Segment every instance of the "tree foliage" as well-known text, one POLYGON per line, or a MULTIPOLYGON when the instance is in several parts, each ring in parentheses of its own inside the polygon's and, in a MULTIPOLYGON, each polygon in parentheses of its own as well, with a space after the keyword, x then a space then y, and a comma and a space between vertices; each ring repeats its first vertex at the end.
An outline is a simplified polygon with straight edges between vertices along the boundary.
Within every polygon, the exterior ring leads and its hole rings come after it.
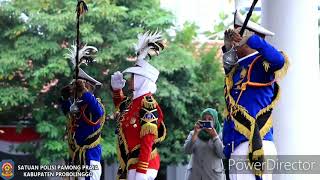
MULTIPOLYGON (((3 1, 0 5, 0 64, 0 114, 1 124, 24 123, 34 125, 36 129, 42 136, 42 140, 34 154, 44 163, 49 163, 67 157, 67 146, 64 140, 66 120, 59 108, 58 101, 61 87, 69 83, 72 76, 71 65, 65 57, 68 48, 75 40, 75 12, 76 0, 16 0, 14 1, 3 1)), ((159 148, 164 164, 175 164, 186 162, 186 157, 182 152, 182 146, 188 132, 199 117, 201 110, 209 106, 221 110, 223 102, 223 79, 220 62, 216 55, 217 49, 211 47, 206 44, 200 45, 194 42, 197 32, 197 27, 192 24, 186 24, 184 28, 173 37, 167 35, 167 47, 162 54, 151 61, 161 72, 158 82, 158 90, 155 96, 164 111, 168 134, 164 144, 159 148)), ((111 74, 118 70, 123 70, 133 64, 125 59, 129 56, 133 56, 132 46, 136 39, 137 34, 145 31, 158 29, 164 31, 172 27, 173 14, 160 8, 159 1, 155 0, 86 0, 90 10, 83 18, 81 22, 81 39, 83 43, 96 46, 99 50, 96 64, 84 69, 91 75, 104 84, 98 93, 106 107, 107 114, 111 114, 114 110, 109 87, 111 74)), ((103 131, 103 157, 110 162, 114 161, 116 152, 114 131, 115 125, 113 121, 108 121, 103 131)))

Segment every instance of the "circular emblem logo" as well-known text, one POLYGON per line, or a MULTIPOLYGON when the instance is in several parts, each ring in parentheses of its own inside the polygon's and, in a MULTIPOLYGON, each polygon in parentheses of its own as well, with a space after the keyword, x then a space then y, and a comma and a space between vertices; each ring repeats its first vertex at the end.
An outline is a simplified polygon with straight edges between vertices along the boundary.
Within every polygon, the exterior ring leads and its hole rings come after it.
POLYGON ((13 176, 14 168, 13 161, 2 161, 1 164, 1 177, 3 177, 5 179, 11 179, 13 176))

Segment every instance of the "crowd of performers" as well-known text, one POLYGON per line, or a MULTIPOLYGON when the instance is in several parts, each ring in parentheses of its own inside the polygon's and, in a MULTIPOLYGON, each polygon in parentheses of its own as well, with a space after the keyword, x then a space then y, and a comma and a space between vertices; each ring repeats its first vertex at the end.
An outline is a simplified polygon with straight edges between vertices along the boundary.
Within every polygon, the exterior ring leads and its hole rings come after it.
MULTIPOLYGON (((184 149, 185 153, 191 154, 186 180, 211 180, 216 179, 247 180, 272 179, 271 174, 263 174, 263 168, 259 167, 250 174, 237 173, 237 169, 224 170, 222 159, 230 159, 243 154, 250 164, 264 161, 264 155, 277 155, 273 139, 273 128, 271 114, 280 96, 277 80, 286 73, 288 66, 288 61, 285 53, 277 50, 263 38, 267 36, 274 36, 272 32, 251 21, 248 22, 243 35, 239 32, 245 20, 240 13, 235 12, 234 27, 225 31, 223 51, 223 65, 225 72, 225 87, 224 91, 226 104, 223 127, 219 124, 218 113, 215 109, 207 108, 201 113, 201 121, 197 121, 185 142, 184 149), (209 126, 205 121, 210 122, 209 126)), ((114 116, 117 126, 115 132, 117 136, 117 151, 119 166, 117 179, 140 180, 152 180, 156 178, 160 167, 160 157, 156 146, 164 141, 167 133, 163 113, 154 96, 157 90, 156 82, 159 76, 159 70, 148 62, 152 56, 158 55, 164 48, 162 36, 159 32, 148 32, 138 35, 138 41, 135 47, 136 59, 133 66, 121 71, 115 71, 111 77, 111 87, 115 109, 114 116)), ((70 52, 69 57, 77 71, 77 77, 69 84, 63 87, 61 91, 61 106, 63 111, 68 118, 67 130, 70 159, 69 163, 79 165, 96 165, 96 169, 90 170, 93 176, 81 178, 96 180, 100 179, 102 172, 100 161, 102 157, 101 133, 106 117, 106 111, 100 99, 94 96, 95 88, 103 85, 78 67, 93 59, 92 54, 98 51, 94 46, 85 46, 79 49, 74 45, 70 52)))

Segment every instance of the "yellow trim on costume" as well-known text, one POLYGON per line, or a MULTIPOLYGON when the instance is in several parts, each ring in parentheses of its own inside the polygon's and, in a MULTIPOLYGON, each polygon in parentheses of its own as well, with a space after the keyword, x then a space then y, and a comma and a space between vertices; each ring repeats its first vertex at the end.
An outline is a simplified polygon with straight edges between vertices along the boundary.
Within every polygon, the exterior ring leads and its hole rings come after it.
POLYGON ((255 122, 251 122, 250 128, 250 132, 249 147, 249 152, 253 152, 253 146, 252 148, 253 139, 254 131, 256 123, 255 122))
POLYGON ((151 110, 151 111, 147 109, 144 107, 140 108, 144 110, 148 113, 151 113, 157 111, 157 109, 156 108, 151 110))
POLYGON ((127 171, 130 166, 139 162, 139 159, 137 158, 130 158, 127 163, 126 167, 127 171))
POLYGON ((158 105, 156 101, 153 97, 154 96, 144 96, 141 103, 142 107, 144 107, 150 109, 155 109, 157 106, 158 105), (151 99, 151 101, 149 101, 148 102, 147 97, 150 97, 151 99))
MULTIPOLYGON (((101 141, 101 135, 93 142, 91 144, 82 146, 82 147, 78 145, 74 137, 74 133, 71 133, 70 127, 71 129, 73 124, 75 120, 70 114, 68 115, 69 121, 67 125, 68 131, 68 136, 69 154, 73 160, 71 161, 74 161, 76 157, 75 157, 77 152, 79 152, 78 159, 79 157, 79 163, 82 164, 86 165, 86 158, 85 156, 87 149, 90 149, 95 147, 99 145, 101 141)), ((106 114, 104 106, 101 102, 101 98, 97 98, 98 103, 100 104, 104 112, 102 117, 100 118, 99 119, 101 123, 100 124, 100 128, 90 135, 84 140, 86 140, 95 136, 99 133, 100 133, 103 127, 105 120, 105 114, 106 114)))
MULTIPOLYGON (((264 156, 264 152, 263 149, 259 149, 259 150, 254 151, 252 157, 253 160, 258 160, 260 156, 261 157, 264 156)), ((263 174, 263 169, 262 171, 257 169, 253 167, 254 162, 250 163, 249 161, 249 166, 250 166, 254 174, 254 175, 259 176, 261 177, 263 174)))
MULTIPOLYGON (((263 149, 255 150, 253 153, 252 150, 252 142, 251 142, 253 135, 255 127, 255 120, 261 115, 267 112, 272 109, 276 105, 280 98, 280 88, 278 88, 278 92, 274 100, 266 107, 261 109, 257 114, 255 118, 250 115, 246 109, 237 103, 235 101, 231 95, 230 92, 232 88, 234 83, 232 78, 236 70, 237 66, 235 66, 225 77, 225 81, 226 87, 224 91, 225 97, 229 102, 230 110, 226 107, 224 112, 224 116, 230 115, 235 124, 235 129, 240 133, 244 135, 249 141, 249 151, 253 154, 252 159, 255 160, 264 155, 263 149), (246 119, 250 121, 250 131, 244 126, 236 120, 233 116, 236 112, 240 112, 246 119)), ((289 62, 287 54, 283 52, 280 52, 284 55, 285 63, 283 67, 274 73, 277 80, 282 78, 287 72, 289 66, 289 62)), ((264 125, 259 131, 260 135, 262 139, 270 130, 272 126, 272 120, 271 115, 264 125)), ((264 61, 263 65, 266 72, 270 69, 270 64, 264 61)), ((253 169, 254 175, 262 176, 263 172, 259 170, 253 169)), ((275 83, 278 87, 279 86, 276 81, 275 83)), ((251 163, 248 164, 251 165, 251 163)))
POLYGON ((142 137, 148 134, 152 134, 155 135, 156 140, 158 137, 158 129, 157 125, 149 122, 148 122, 143 125, 142 126, 140 132, 140 137, 142 137))
POLYGON ((148 168, 149 164, 146 164, 146 165, 138 163, 137 167, 140 168, 148 168))
MULTIPOLYGON (((280 99, 281 93, 280 88, 278 88, 278 92, 275 99, 270 103, 272 104, 270 104, 264 108, 259 111, 256 116, 257 117, 265 113, 270 110, 270 109, 275 107, 275 106, 278 102, 280 99)), ((275 82, 278 86, 279 86, 277 82, 275 82)))
POLYGON ((253 153, 252 158, 254 160, 258 160, 258 158, 264 155, 264 150, 262 149, 257 149, 259 150, 255 150, 253 153))
POLYGON ((120 123, 119 128, 119 133, 121 137, 121 138, 123 141, 123 142, 125 149, 127 155, 129 152, 127 141, 126 141, 124 133, 123 134, 122 124, 123 123, 119 122, 120 123))
POLYGON ((262 64, 264 68, 265 72, 269 72, 268 71, 270 67, 270 63, 268 61, 264 60, 262 63, 262 64))
POLYGON ((147 169, 148 167, 148 165, 142 165, 138 163, 137 168, 143 169, 143 168, 147 169))
POLYGON ((140 166, 136 167, 139 169, 146 170, 149 168, 147 167, 138 167, 140 166))
POLYGON ((118 159, 121 169, 125 169, 126 167, 125 163, 121 155, 119 142, 117 139, 117 155, 118 159))
POLYGON ((148 165, 150 164, 143 165, 145 164, 140 164, 140 162, 138 162, 137 167, 140 168, 148 168, 148 165))
POLYGON ((140 148, 140 144, 139 144, 135 146, 131 151, 132 152, 140 148))
POLYGON ((268 120, 267 120, 265 124, 259 131, 261 138, 262 138, 269 132, 271 128, 273 123, 271 115, 270 116, 268 120))
POLYGON ((162 136, 157 138, 158 139, 155 139, 154 143, 158 143, 163 141, 166 137, 167 133, 166 127, 163 121, 161 122, 161 126, 163 126, 164 131, 162 136))
MULTIPOLYGON (((127 171, 130 166, 139 162, 139 158, 130 158, 127 163, 126 167, 127 171)), ((157 148, 156 148, 151 152, 150 156, 150 160, 152 160, 156 157, 158 153, 157 148)))
MULTIPOLYGON (((102 131, 104 123, 105 123, 105 120, 106 114, 104 106, 101 102, 101 99, 99 98, 97 98, 98 103, 99 103, 102 108, 104 113, 102 114, 104 115, 97 120, 100 121, 100 128, 97 130, 92 134, 87 137, 86 140, 93 137, 98 134, 98 133, 102 131)), ((91 116, 90 120, 92 119, 91 114, 90 112, 90 118, 91 116)))
POLYGON ((158 151, 156 147, 151 153, 150 156, 150 160, 154 159, 158 154, 158 151))
MULTIPOLYGON (((228 113, 231 115, 231 116, 238 111, 240 111, 242 115, 244 115, 251 123, 254 122, 257 117, 268 111, 276 105, 280 98, 280 88, 277 89, 279 90, 278 92, 275 99, 271 102, 271 104, 260 110, 257 114, 255 118, 252 117, 244 107, 240 105, 235 103, 235 101, 231 95, 230 96, 230 91, 233 85, 233 82, 232 77, 236 69, 235 66, 228 74, 228 76, 226 76, 226 97, 227 99, 228 97, 231 108, 231 112, 228 113)), ((262 136, 261 137, 263 138, 265 134, 269 131, 272 126, 272 122, 271 118, 269 118, 264 126, 260 131, 260 135, 264 135, 262 136)), ((246 127, 239 125, 237 130, 248 138, 247 136, 248 134, 244 128, 246 127)), ((234 120, 234 118, 231 119, 234 120)))
POLYGON ((225 107, 222 115, 225 120, 227 116, 228 116, 229 112, 227 108, 228 107, 225 107))
POLYGON ((281 79, 287 74, 288 69, 290 65, 289 58, 287 54, 283 51, 281 51, 281 53, 284 57, 285 61, 284 66, 280 69, 276 71, 275 72, 275 78, 280 80, 281 79))
POLYGON ((250 130, 249 130, 243 125, 236 120, 232 117, 231 118, 233 119, 235 126, 236 130, 242 134, 248 139, 250 138, 250 134, 251 134, 250 130))
POLYGON ((263 173, 263 171, 259 170, 257 170, 257 169, 253 167, 253 163, 249 162, 248 163, 248 164, 254 175, 261 177, 262 177, 263 173))
POLYGON ((149 168, 147 167, 138 167, 140 166, 136 167, 139 169, 146 170, 149 168))
POLYGON ((150 118, 152 119, 145 118, 141 118, 142 121, 149 123, 151 123, 158 120, 158 118, 150 118))

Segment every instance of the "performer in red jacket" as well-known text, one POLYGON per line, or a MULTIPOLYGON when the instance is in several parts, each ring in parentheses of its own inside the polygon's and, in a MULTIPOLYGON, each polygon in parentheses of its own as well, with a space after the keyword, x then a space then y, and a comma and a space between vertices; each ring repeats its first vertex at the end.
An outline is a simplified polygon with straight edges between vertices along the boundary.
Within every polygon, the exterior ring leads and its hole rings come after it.
POLYGON ((158 170, 160 166, 160 157, 157 151, 156 145, 165 139, 166 131, 163 119, 163 115, 160 107, 152 95, 156 92, 157 86, 155 84, 159 74, 158 70, 146 61, 147 55, 151 60, 151 56, 159 53, 163 48, 161 33, 147 33, 138 36, 139 40, 136 46, 137 60, 134 67, 131 67, 122 72, 130 77, 127 78, 129 91, 128 96, 124 96, 122 89, 125 85, 126 80, 123 79, 123 74, 118 71, 111 76, 111 85, 113 92, 113 98, 115 106, 118 112, 117 121, 118 124, 116 132, 118 136, 118 157, 120 165, 118 173, 119 179, 138 180, 152 180, 156 178, 158 170))

